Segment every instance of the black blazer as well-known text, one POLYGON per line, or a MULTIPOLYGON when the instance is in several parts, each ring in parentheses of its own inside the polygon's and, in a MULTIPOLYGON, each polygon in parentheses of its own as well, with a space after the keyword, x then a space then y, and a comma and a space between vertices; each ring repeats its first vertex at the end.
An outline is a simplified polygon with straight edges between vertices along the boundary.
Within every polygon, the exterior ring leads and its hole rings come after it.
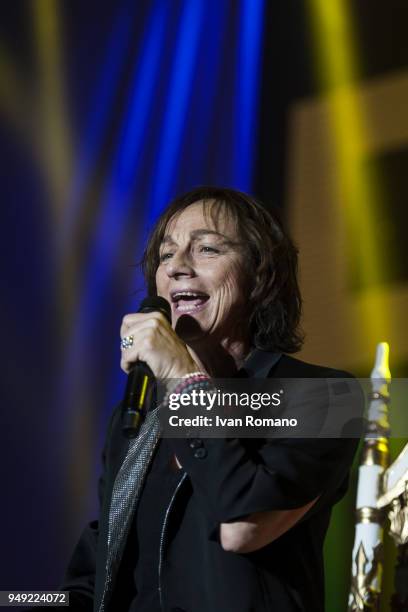
MULTIPOLYGON (((162 612, 288 612, 298 610, 317 612, 324 611, 324 575, 322 549, 332 507, 344 494, 347 488, 348 474, 358 443, 357 437, 337 439, 207 439, 203 440, 205 451, 198 457, 185 439, 172 439, 171 443, 183 468, 170 511, 161 575, 162 612), (218 541, 218 525, 260 511, 301 507, 319 496, 318 500, 300 522, 271 544, 253 553, 239 554, 225 551, 218 541)), ((99 483, 100 515, 86 527, 74 551, 61 588, 70 591, 70 608, 76 610, 99 611, 106 573, 108 516, 113 485, 128 448, 120 428, 120 405, 114 412, 110 422, 103 454, 103 471, 99 483)), ((256 350, 250 361, 245 366, 251 375, 284 378, 349 378, 354 403, 356 399, 355 381, 348 373, 309 364, 284 354, 276 363, 276 355, 256 350)), ((132 597, 130 580, 125 568, 119 566, 111 596, 104 609, 117 612, 127 611, 132 597)), ((361 396, 358 391, 357 413, 362 407, 361 396)))

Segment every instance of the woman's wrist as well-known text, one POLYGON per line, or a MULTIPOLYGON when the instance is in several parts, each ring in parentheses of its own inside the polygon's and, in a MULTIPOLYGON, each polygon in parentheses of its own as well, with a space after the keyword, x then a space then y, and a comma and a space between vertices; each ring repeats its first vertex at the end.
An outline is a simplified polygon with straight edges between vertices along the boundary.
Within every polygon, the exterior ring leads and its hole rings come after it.
POLYGON ((213 383, 207 373, 199 370, 194 371, 185 373, 184 375, 179 378, 173 379, 168 381, 166 392, 164 400, 164 404, 167 404, 169 399, 170 395, 175 395, 188 394, 195 390, 197 391, 202 389, 205 391, 213 390, 213 383))
POLYGON ((201 381, 210 381, 208 374, 201 370, 197 369, 186 372, 182 372, 177 376, 171 378, 166 381, 167 393, 174 392, 180 393, 182 389, 184 389, 193 384, 197 383, 201 381))
POLYGON ((181 379, 193 373, 198 372, 202 372, 206 374, 199 366, 188 352, 187 355, 181 359, 176 359, 172 366, 171 371, 169 378, 174 379, 181 379))

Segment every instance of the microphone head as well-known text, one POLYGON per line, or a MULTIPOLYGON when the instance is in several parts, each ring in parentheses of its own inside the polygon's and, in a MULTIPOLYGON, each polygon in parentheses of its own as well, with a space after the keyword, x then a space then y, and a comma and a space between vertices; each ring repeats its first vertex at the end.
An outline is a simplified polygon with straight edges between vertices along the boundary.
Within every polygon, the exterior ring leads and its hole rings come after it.
POLYGON ((160 296, 147 296, 141 303, 139 308, 139 312, 142 313, 156 312, 157 311, 162 313, 167 319, 171 324, 171 307, 168 301, 164 298, 160 296))

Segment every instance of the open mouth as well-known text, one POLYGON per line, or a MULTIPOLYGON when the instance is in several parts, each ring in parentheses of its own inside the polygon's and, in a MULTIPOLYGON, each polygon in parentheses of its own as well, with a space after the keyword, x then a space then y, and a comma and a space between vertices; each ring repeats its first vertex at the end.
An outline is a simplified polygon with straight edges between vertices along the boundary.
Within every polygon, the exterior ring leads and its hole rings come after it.
POLYGON ((206 294, 201 292, 187 291, 178 291, 171 294, 173 308, 179 313, 187 313, 197 312, 203 308, 210 297, 206 294))

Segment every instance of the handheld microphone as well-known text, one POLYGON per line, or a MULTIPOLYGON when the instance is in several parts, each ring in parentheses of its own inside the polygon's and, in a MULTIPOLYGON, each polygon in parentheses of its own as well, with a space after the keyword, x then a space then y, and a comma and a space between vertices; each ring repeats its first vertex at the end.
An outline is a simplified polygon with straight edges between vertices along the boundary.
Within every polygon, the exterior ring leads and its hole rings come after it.
MULTIPOLYGON (((129 373, 122 406, 122 432, 128 438, 133 438, 137 436, 139 429, 152 401, 155 384, 155 377, 149 366, 144 361, 137 361, 129 373)), ((155 296, 145 298, 140 305, 138 312, 142 313, 157 312, 161 312, 171 323, 171 308, 167 300, 159 296, 155 296)))

